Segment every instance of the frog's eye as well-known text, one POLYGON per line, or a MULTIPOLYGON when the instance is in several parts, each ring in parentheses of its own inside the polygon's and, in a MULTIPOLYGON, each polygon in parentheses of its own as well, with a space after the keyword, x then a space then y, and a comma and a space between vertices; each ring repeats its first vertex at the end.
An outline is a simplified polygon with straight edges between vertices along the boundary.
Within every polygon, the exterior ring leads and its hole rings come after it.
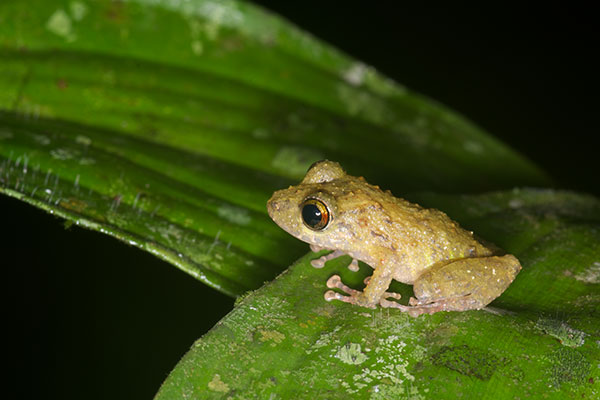
POLYGON ((303 202, 301 211, 304 224, 309 228, 313 230, 318 231, 323 230, 328 224, 330 220, 330 213, 326 205, 321 201, 317 199, 311 198, 303 202))

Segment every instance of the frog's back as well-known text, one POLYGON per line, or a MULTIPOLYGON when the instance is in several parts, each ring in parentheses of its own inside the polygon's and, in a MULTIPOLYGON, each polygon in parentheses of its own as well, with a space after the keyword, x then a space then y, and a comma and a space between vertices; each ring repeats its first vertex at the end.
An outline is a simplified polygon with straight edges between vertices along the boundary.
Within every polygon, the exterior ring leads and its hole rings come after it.
POLYGON ((491 255, 492 251, 476 239, 471 232, 466 230, 441 211, 434 209, 427 209, 403 199, 395 197, 388 191, 384 192, 377 187, 361 182, 360 186, 369 200, 364 207, 370 215, 367 219, 370 223, 371 236, 382 238, 380 244, 386 246, 391 250, 398 253, 399 261, 404 264, 417 265, 426 268, 431 265, 444 260, 491 255))
POLYGON ((471 257, 486 256, 491 254, 490 250, 473 236, 473 232, 467 231, 443 212, 436 209, 428 209, 401 199, 394 199, 398 200, 396 210, 401 210, 392 218, 399 236, 405 236, 410 247, 405 249, 413 258, 420 259, 426 264, 431 264, 445 260, 471 257), (406 207, 406 203, 411 205, 406 207))

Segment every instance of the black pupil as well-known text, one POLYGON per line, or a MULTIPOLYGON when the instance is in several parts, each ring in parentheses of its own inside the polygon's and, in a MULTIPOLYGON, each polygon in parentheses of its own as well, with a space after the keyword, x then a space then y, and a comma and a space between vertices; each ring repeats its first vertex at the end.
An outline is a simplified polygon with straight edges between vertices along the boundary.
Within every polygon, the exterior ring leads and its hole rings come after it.
POLYGON ((318 207, 314 204, 305 204, 302 210, 302 217, 304 221, 308 226, 313 227, 318 226, 321 222, 322 218, 322 214, 318 207))

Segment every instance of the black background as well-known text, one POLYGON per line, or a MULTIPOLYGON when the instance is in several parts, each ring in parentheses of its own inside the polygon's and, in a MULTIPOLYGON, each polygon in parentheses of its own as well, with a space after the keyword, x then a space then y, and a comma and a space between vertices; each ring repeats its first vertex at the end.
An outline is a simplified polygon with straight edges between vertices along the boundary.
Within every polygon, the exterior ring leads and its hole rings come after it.
POLYGON ((293 2, 257 1, 262 5, 279 13, 301 27, 406 86, 456 110, 534 161, 555 178, 560 188, 573 188, 600 193, 598 182, 598 148, 594 146, 598 132, 599 50, 597 12, 573 6, 559 5, 529 6, 522 4, 510 6, 503 3, 496 8, 488 6, 459 9, 451 2, 406 2, 386 1, 327 3, 313 1, 293 2))
MULTIPOLYGON (((590 10, 544 4, 543 8, 521 6, 457 9, 451 5, 399 4, 395 2, 295 2, 259 1, 307 31, 374 67, 389 77, 460 112, 531 159, 557 180, 557 186, 599 194, 596 144, 598 111, 598 40, 593 23, 596 15, 590 10)), ((150 398, 187 348, 232 307, 233 301, 150 255, 98 233, 75 228, 64 229, 62 221, 21 202, 2 196, 0 202, 3 217, 2 266, 7 275, 4 281, 5 331, 9 332, 7 364, 17 379, 8 380, 23 398, 150 398)))

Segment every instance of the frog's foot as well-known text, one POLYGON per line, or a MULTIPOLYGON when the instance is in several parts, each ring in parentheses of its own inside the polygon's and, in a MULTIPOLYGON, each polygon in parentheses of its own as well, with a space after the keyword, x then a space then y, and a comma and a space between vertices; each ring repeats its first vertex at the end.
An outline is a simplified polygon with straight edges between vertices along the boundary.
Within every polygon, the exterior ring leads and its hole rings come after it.
POLYGON ((380 301, 380 305, 385 308, 397 308, 403 312, 407 312, 411 317, 416 317, 422 314, 432 314, 439 311, 444 311, 448 309, 445 306, 444 302, 440 302, 432 303, 416 306, 405 306, 393 301, 386 300, 384 297, 380 301))
POLYGON ((365 297, 363 292, 354 289, 349 287, 342 282, 339 275, 333 275, 328 279, 327 283, 327 287, 331 289, 338 289, 347 294, 345 295, 341 294, 332 290, 327 291, 324 296, 325 300, 329 301, 333 300, 337 300, 352 304, 370 308, 375 308, 375 305, 369 304, 365 297))
MULTIPOLYGON (((345 254, 340 250, 336 250, 332 252, 317 259, 315 259, 311 261, 311 265, 316 268, 323 268, 326 262, 334 258, 340 257, 341 256, 345 254)), ((319 249, 317 250, 319 251, 324 249, 317 246, 311 245, 311 250, 319 249)))
POLYGON ((466 304, 473 302, 469 295, 453 298, 436 300, 432 302, 429 300, 419 300, 412 297, 409 300, 409 306, 405 306, 382 298, 380 302, 382 307, 397 308, 413 317, 416 317, 422 314, 432 314, 441 311, 460 311, 470 308, 465 308, 466 304))
POLYGON ((411 313, 417 315, 424 313, 432 313, 440 311, 462 311, 482 309, 501 294, 513 280, 522 267, 514 256, 508 254, 503 256, 477 257, 461 259, 444 264, 440 264, 431 268, 421 275, 413 284, 413 290, 416 298, 410 299, 411 313))

